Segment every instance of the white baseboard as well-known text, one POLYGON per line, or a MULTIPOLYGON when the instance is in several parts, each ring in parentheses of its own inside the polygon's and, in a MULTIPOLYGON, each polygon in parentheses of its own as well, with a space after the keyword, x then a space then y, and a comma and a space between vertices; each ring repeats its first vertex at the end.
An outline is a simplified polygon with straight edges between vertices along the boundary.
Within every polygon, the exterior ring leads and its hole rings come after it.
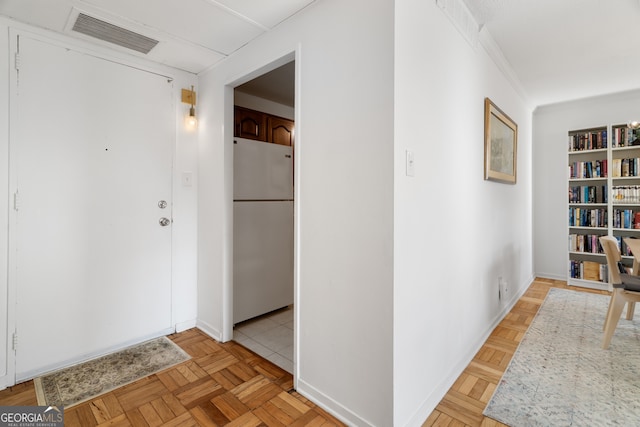
POLYGON ((536 273, 535 276, 536 277, 544 279, 548 279, 566 281, 567 279, 567 274, 561 275, 556 274, 552 273, 536 273))
POLYGON ((493 331, 515 305, 533 282, 535 277, 530 277, 527 285, 521 286, 518 290, 504 305, 501 311, 495 316, 493 321, 481 337, 475 344, 470 351, 463 355, 453 367, 445 379, 435 388, 414 413, 408 422, 405 427, 420 427, 446 394, 451 387, 473 359, 493 331))
POLYGON ((12 386, 14 385, 13 381, 9 381, 9 380, 8 376, 4 376, 0 377, 0 391, 4 390, 5 389, 10 386, 12 386))
POLYGON ((192 319, 190 320, 177 323, 176 323, 175 327, 175 331, 178 333, 196 327, 197 323, 197 319, 192 319))
POLYGON ((305 397, 309 399, 314 403, 349 426, 369 426, 374 427, 374 425, 356 414, 333 399, 306 382, 302 379, 298 379, 296 391, 305 397))
POLYGON ((206 322, 199 320, 197 320, 196 325, 196 327, 206 334, 214 339, 219 342, 222 342, 222 333, 214 327, 210 325, 206 322))

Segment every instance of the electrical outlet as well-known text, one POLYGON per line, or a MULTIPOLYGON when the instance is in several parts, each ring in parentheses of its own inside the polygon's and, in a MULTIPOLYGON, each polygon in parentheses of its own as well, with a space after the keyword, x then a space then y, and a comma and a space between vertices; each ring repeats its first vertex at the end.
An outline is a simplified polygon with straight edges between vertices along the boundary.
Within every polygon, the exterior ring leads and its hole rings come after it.
POLYGON ((499 300, 503 300, 507 298, 508 292, 508 281, 504 280, 502 276, 499 276, 498 279, 499 296, 499 300))

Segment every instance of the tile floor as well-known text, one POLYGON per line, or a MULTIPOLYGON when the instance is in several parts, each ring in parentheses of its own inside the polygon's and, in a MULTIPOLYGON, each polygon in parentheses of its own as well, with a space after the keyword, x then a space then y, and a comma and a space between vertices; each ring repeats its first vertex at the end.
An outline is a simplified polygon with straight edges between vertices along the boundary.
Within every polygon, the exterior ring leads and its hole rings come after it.
POLYGON ((235 341, 275 364, 293 375, 293 330, 294 326, 293 313, 293 305, 270 313, 263 316, 240 323, 235 326, 233 338, 235 341))

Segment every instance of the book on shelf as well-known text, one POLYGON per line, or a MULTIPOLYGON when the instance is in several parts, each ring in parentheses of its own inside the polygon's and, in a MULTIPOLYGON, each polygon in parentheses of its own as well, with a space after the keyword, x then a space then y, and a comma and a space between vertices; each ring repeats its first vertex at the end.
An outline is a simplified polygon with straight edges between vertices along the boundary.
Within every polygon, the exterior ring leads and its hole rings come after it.
POLYGON ((613 177, 632 177, 640 175, 640 158, 623 158, 621 159, 613 159, 613 177))
POLYGON ((640 175, 640 158, 613 158, 612 161, 612 177, 632 177, 640 175))
POLYGON ((612 159, 612 172, 612 176, 615 177, 621 177, 622 171, 622 163, 621 159, 612 159))
POLYGON ((569 207, 569 227, 594 227, 603 228, 607 226, 607 208, 599 208, 591 209, 576 207, 569 207))
POLYGON ((575 279, 579 279, 603 282, 608 282, 608 272, 607 265, 591 261, 569 260, 569 277, 575 279))
POLYGON ((601 149, 607 148, 607 130, 598 130, 596 131, 588 131, 570 134, 568 143, 569 147, 569 151, 579 151, 601 149))
POLYGON ((625 145, 627 132, 626 133, 627 127, 618 127, 613 129, 613 137, 612 146, 615 147, 620 147, 625 145))
POLYGON ((583 279, 586 280, 598 281, 600 277, 600 263, 588 261, 583 261, 583 279))
POLYGON ((612 199, 613 203, 640 203, 640 185, 630 185, 628 186, 612 186, 612 199))
POLYGON ((569 166, 569 176, 574 179, 593 178, 607 178, 607 162, 606 158, 601 160, 591 161, 580 161, 572 162, 569 166))
POLYGON ((582 186, 573 186, 569 187, 569 203, 598 203, 603 204, 607 203, 607 185, 597 186, 590 186, 584 185, 582 186))
POLYGON ((617 147, 634 146, 640 143, 640 129, 631 129, 626 126, 616 127, 613 130, 613 136, 612 147, 617 147))
POLYGON ((603 254, 604 252, 599 240, 600 235, 592 234, 580 234, 574 233, 569 235, 569 252, 580 252, 596 254, 603 254))
POLYGON ((640 223, 638 223, 637 212, 632 209, 622 209, 614 208, 613 213, 612 224, 613 228, 630 229, 640 228, 640 223))

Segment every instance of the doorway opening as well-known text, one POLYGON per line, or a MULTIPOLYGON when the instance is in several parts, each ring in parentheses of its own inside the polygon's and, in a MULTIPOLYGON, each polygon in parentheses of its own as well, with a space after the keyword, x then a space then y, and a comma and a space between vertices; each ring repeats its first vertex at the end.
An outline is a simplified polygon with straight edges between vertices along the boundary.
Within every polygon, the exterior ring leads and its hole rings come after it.
POLYGON ((234 110, 233 237, 233 339, 293 375, 295 365, 294 274, 294 195, 295 61, 291 60, 235 87, 233 97, 234 110))

